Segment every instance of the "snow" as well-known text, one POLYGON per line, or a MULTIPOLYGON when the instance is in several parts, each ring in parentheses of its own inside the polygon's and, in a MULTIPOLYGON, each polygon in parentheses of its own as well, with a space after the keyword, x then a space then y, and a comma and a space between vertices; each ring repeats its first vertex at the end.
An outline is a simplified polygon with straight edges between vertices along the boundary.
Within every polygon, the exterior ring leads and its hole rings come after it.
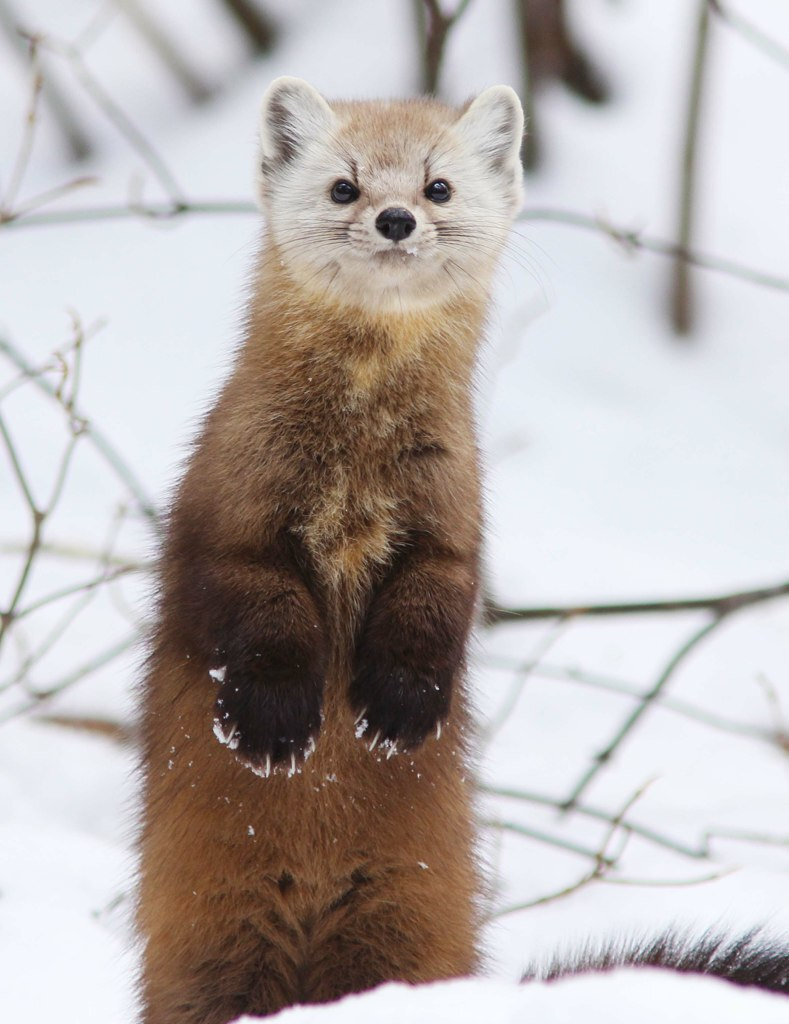
MULTIPOLYGON (((416 989, 400 984, 387 984, 368 994, 348 997, 328 1007, 294 1007, 268 1019, 286 1024, 341 1021, 345 1024, 375 1020, 377 1024, 400 1024, 404 1021, 429 1021, 433 1024, 455 1024, 493 1018, 499 1024, 520 1024, 528 1020, 544 1024, 632 1024, 633 1020, 643 1024, 696 1024, 700 1020, 714 1020, 716 1024, 741 1024, 745 1019, 767 1024, 786 1021, 785 997, 735 989, 710 979, 668 976, 664 972, 623 970, 609 976, 572 979, 551 985, 533 983, 526 986, 491 980, 463 980, 426 985, 416 989)), ((249 1024, 261 1018, 241 1017, 236 1024, 249 1024)))
MULTIPOLYGON (((628 255, 602 234, 526 219, 518 224, 500 279, 478 386, 486 467, 489 576, 497 600, 515 605, 616 601, 728 592, 789 579, 789 452, 787 296, 710 272, 695 272, 699 327, 692 341, 678 342, 666 326, 667 261, 641 252, 628 255)), ((609 876, 490 922, 487 977, 414 988, 394 984, 333 1006, 288 1009, 283 1021, 424 1020, 653 1021, 778 1021, 786 1001, 705 979, 633 971, 527 987, 514 984, 524 964, 594 936, 652 933, 670 923, 741 930, 766 921, 774 934, 789 934, 789 814, 785 717, 789 695, 789 600, 755 605, 727 618, 680 665, 667 690, 581 797, 587 813, 562 814, 542 803, 488 794, 481 803, 483 831, 492 912, 546 899, 579 883, 594 862, 577 848, 620 854, 609 876), (628 836, 593 814, 615 816, 638 794, 626 817, 643 831, 628 836)), ((229 366, 248 270, 260 231, 256 216, 227 214, 156 223, 129 221, 0 230, 0 330, 38 366, 72 337, 71 310, 87 329, 104 321, 85 342, 79 409, 116 444, 159 508, 165 504, 191 434, 229 366)), ((31 701, 18 685, 0 690, 0 946, 3 1019, 118 1024, 133 1018, 136 952, 129 938, 136 782, 133 749, 101 734, 35 720, 37 714, 102 718, 128 725, 144 652, 135 645, 27 715, 13 715, 31 701)), ((93 72, 155 143, 187 196, 250 198, 257 106, 267 82, 281 72, 304 76, 332 96, 404 95, 414 87, 409 6, 399 0, 271 3, 283 23, 281 48, 251 69, 239 70, 243 45, 207 0, 157 6, 211 79, 230 83, 212 102, 193 112, 128 28, 114 18, 88 51, 93 72)), ((471 674, 481 722, 480 774, 487 787, 562 801, 677 651, 706 621, 704 612, 503 625, 475 637, 471 674)), ((572 7, 579 33, 608 70, 615 99, 605 107, 589 109, 556 87, 538 107, 545 163, 527 183, 528 208, 568 208, 668 239, 673 235, 679 145, 694 4, 587 0, 572 7)), ((785 130, 787 72, 726 26, 713 22, 707 110, 703 123, 698 248, 785 274, 789 194, 789 147, 785 130)), ((46 540, 96 551, 94 561, 46 555, 33 567, 27 603, 97 574, 106 543, 124 563, 150 559, 155 543, 145 519, 129 512, 114 519, 127 490, 83 438, 46 540)), ((42 690, 140 630, 153 598, 140 576, 125 575, 91 593, 90 602, 31 673, 42 690)), ((519 85, 507 0, 471 4, 448 44, 445 82, 454 101, 498 80, 519 85)), ((1 408, 39 503, 51 492, 66 434, 61 413, 28 383, 2 398, 1 408)), ((99 138, 98 154, 80 171, 100 179, 60 205, 126 203, 132 176, 143 174, 145 198, 162 197, 149 172, 53 57, 60 81, 99 138)), ((2 603, 6 603, 18 575, 30 517, 4 454, 0 459, 2 603)), ((4 186, 19 145, 27 90, 11 59, 0 62, 0 164, 4 186)), ((72 177, 55 131, 44 121, 21 193, 23 199, 72 177)), ((27 0, 25 21, 73 39, 102 5, 72 0, 27 0)), ((0 688, 64 613, 63 604, 42 607, 1 651, 0 688)), ((789 8, 766 0, 730 3, 787 46, 789 8)), ((14 374, 0 357, 0 393, 14 374)))

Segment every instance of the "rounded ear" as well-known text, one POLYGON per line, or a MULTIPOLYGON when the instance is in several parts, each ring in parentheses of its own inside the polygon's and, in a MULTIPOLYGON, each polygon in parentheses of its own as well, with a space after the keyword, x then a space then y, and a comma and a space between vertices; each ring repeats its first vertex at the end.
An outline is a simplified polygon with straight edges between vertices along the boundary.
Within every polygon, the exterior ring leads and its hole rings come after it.
POLYGON ((520 161, 520 152, 524 129, 524 117, 520 100, 513 89, 503 84, 487 88, 468 105, 457 123, 457 129, 466 142, 480 155, 490 171, 504 178, 513 189, 515 202, 519 201, 521 189, 522 171, 520 161))
POLYGON ((323 97, 307 82, 299 78, 284 76, 276 79, 270 84, 262 100, 260 131, 260 150, 261 164, 264 171, 292 160, 306 141, 328 131, 334 122, 335 115, 323 97))

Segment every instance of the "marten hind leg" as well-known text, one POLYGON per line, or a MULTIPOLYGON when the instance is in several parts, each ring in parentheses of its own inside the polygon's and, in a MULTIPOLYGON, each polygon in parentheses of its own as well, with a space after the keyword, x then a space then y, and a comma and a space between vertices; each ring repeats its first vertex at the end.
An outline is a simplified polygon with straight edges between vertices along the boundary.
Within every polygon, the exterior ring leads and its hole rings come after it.
POLYGON ((265 1017, 299 1000, 299 979, 294 958, 285 954, 286 938, 281 932, 275 937, 266 937, 247 921, 238 921, 234 933, 221 936, 209 925, 196 940, 183 944, 153 940, 149 942, 145 957, 142 1024, 225 1024, 246 1013, 265 1017))
POLYGON ((350 993, 365 991, 388 981, 401 981, 414 984, 468 975, 477 968, 476 930, 466 901, 448 895, 443 907, 438 907, 433 899, 410 900, 406 885, 368 883, 350 890, 314 928, 310 943, 309 960, 302 979, 303 1000, 312 1003, 330 1002, 350 993))

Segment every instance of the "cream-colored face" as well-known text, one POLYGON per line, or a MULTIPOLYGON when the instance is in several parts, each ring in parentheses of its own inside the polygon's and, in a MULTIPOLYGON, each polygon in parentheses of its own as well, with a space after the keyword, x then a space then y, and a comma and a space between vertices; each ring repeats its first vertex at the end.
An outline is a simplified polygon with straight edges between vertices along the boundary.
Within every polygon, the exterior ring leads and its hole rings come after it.
POLYGON ((376 311, 408 311, 446 302, 459 294, 483 294, 521 200, 520 145, 524 120, 516 94, 506 86, 488 88, 462 112, 430 100, 328 103, 307 83, 291 77, 274 80, 263 100, 260 140, 260 200, 283 267, 303 287, 330 300, 376 311))

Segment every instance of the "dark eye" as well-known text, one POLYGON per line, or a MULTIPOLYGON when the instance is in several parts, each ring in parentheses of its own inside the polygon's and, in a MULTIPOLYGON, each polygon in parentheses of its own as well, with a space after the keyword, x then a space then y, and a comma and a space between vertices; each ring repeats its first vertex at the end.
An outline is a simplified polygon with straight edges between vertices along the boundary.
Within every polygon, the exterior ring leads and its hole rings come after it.
POLYGON ((346 204, 355 201, 359 196, 359 190, 349 181, 342 179, 335 182, 330 193, 333 201, 337 203, 346 204))
POLYGON ((425 190, 425 196, 432 201, 438 203, 443 203, 448 201, 451 197, 451 190, 449 185, 444 179, 437 179, 429 184, 425 190))

